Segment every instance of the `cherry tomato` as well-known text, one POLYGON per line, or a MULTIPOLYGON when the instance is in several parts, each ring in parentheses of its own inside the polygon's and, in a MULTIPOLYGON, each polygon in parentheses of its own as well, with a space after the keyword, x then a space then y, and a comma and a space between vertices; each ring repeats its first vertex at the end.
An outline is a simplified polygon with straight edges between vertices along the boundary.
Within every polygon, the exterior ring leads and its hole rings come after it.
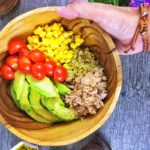
POLYGON ((18 53, 20 48, 26 48, 26 44, 22 41, 17 39, 14 39, 10 41, 8 45, 8 51, 10 55, 12 55, 18 53))
POLYGON ((46 61, 46 57, 43 52, 42 52, 39 50, 34 50, 30 51, 30 59, 35 63, 42 63, 46 61))
POLYGON ((43 63, 36 63, 32 65, 31 72, 33 76, 34 77, 39 80, 43 79, 46 75, 46 72, 45 67, 43 63))
POLYGON ((12 68, 14 72, 15 71, 16 71, 18 67, 18 56, 14 55, 7 57, 6 60, 5 64, 12 68))
POLYGON ((67 76, 67 70, 62 66, 58 66, 55 68, 54 75, 54 80, 60 82, 64 82, 66 80, 67 76))
POLYGON ((55 62, 50 60, 50 61, 44 63, 46 70, 46 74, 48 77, 52 77, 54 74, 55 69, 56 67, 56 63, 55 62))
POLYGON ((19 70, 26 74, 26 73, 30 73, 31 71, 31 66, 32 64, 30 60, 24 56, 21 56, 18 61, 18 66, 19 70))
POLYGON ((30 58, 29 53, 31 52, 26 48, 20 48, 19 51, 19 56, 26 56, 29 60, 30 58))
POLYGON ((5 66, 2 66, 1 71, 3 78, 7 80, 11 80, 14 79, 14 75, 15 77, 13 70, 11 69, 12 68, 7 65, 3 65, 5 66))

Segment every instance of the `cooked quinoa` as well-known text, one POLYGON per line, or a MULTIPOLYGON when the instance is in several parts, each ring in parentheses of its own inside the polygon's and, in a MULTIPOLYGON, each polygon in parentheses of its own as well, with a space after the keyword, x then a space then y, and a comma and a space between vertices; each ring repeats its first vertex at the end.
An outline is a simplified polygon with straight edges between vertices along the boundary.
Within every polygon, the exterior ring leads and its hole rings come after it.
POLYGON ((103 99, 106 98, 107 94, 107 79, 105 75, 104 76, 103 68, 99 67, 95 67, 83 77, 76 78, 76 79, 72 85, 69 85, 69 86, 72 90, 72 92, 68 95, 66 95, 65 100, 67 104, 68 104, 75 109, 80 116, 85 116, 89 114, 93 115, 97 113, 96 112, 104 106, 103 99))
POLYGON ((67 81, 71 81, 79 77, 83 77, 87 73, 93 68, 97 66, 98 62, 95 58, 94 54, 91 52, 90 52, 89 48, 78 48, 74 50, 74 54, 71 60, 67 65, 68 65, 68 76, 67 81))

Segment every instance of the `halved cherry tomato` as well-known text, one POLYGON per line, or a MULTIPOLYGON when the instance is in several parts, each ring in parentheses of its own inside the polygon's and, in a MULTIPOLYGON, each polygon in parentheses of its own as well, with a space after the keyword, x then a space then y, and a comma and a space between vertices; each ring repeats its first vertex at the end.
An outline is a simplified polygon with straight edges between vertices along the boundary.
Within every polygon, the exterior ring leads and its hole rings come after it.
POLYGON ((26 48, 20 48, 19 51, 19 56, 26 56, 29 60, 30 58, 29 53, 31 52, 26 48))
POLYGON ((13 69, 13 71, 16 71, 18 67, 18 56, 14 55, 7 57, 5 63, 7 65, 13 69))
POLYGON ((12 55, 18 53, 20 48, 26 48, 27 47, 25 43, 23 41, 16 39, 14 39, 10 41, 8 45, 8 51, 10 55, 12 55))
POLYGON ((30 60, 24 56, 21 56, 18 61, 18 66, 19 70, 26 74, 26 73, 30 73, 31 71, 31 66, 32 64, 30 60))
POLYGON ((12 68, 7 65, 3 65, 5 66, 2 66, 1 71, 3 78, 7 80, 11 80, 14 79, 14 75, 15 77, 13 70, 11 69, 12 68))
POLYGON ((50 61, 44 63, 46 70, 46 74, 48 77, 52 77, 54 74, 55 69, 56 67, 56 63, 54 61, 50 60, 50 61))
POLYGON ((60 82, 64 82, 66 80, 67 76, 67 70, 62 66, 58 66, 55 68, 54 75, 54 80, 60 82))
POLYGON ((46 57, 43 52, 42 52, 39 50, 34 50, 30 51, 30 59, 35 63, 42 63, 46 61, 46 57))
POLYGON ((43 79, 46 75, 46 72, 45 67, 43 63, 36 63, 32 65, 31 72, 33 76, 34 77, 39 80, 43 79))

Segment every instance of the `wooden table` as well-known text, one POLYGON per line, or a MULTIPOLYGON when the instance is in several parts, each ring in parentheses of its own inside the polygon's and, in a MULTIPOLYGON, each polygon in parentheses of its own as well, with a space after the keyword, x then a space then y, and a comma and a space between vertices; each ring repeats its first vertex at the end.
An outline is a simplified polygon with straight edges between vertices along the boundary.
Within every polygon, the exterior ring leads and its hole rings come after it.
MULTIPOLYGON (((123 89, 117 106, 113 114, 98 132, 102 133, 110 144, 113 150, 150 150, 150 54, 137 54, 139 55, 121 57, 123 66, 123 78, 124 76, 123 85, 123 89)), ((12 13, 2 17, 0 17, 0 30, 12 19, 20 14, 33 9, 40 7, 48 6, 65 5, 67 2, 67 0, 21 0, 18 8, 12 13)), ((12 134, 8 131, 4 127, 0 126, 0 150, 8 150, 16 144, 21 140, 12 134)), ((40 150, 80 150, 82 146, 84 146, 96 133, 88 137, 77 143, 66 146, 60 147, 40 147, 40 150)))

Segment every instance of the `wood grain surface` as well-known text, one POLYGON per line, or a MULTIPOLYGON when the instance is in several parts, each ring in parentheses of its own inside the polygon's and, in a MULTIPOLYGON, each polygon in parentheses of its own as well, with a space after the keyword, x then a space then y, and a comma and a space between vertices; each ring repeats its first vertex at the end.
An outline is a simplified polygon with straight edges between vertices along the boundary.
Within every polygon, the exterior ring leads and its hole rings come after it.
POLYGON ((19 1, 20 0, 12 0, 14 1, 10 0, 1 0, 0 3, 0 15, 2 15, 6 14, 15 8, 16 5, 17 7, 17 5, 19 1))
MULTIPOLYGON (((149 69, 150 63, 150 54, 138 54, 138 55, 122 57, 123 68, 124 84, 121 96, 118 104, 112 116, 98 132, 102 133, 110 144, 113 150, 150 150, 150 67, 149 69)), ((13 18, 18 15, 29 10, 40 7, 44 6, 57 5, 64 5, 68 1, 62 0, 21 0, 20 5, 17 10, 10 14, 6 16, 0 17, 0 29, 13 18)), ((3 127, 0 125, 0 150, 11 150, 9 149, 20 141, 17 137, 13 135, 3 127)), ((40 147, 40 150, 80 150, 82 146, 86 144, 96 133, 83 140, 77 143, 66 146, 60 147, 40 147)))

